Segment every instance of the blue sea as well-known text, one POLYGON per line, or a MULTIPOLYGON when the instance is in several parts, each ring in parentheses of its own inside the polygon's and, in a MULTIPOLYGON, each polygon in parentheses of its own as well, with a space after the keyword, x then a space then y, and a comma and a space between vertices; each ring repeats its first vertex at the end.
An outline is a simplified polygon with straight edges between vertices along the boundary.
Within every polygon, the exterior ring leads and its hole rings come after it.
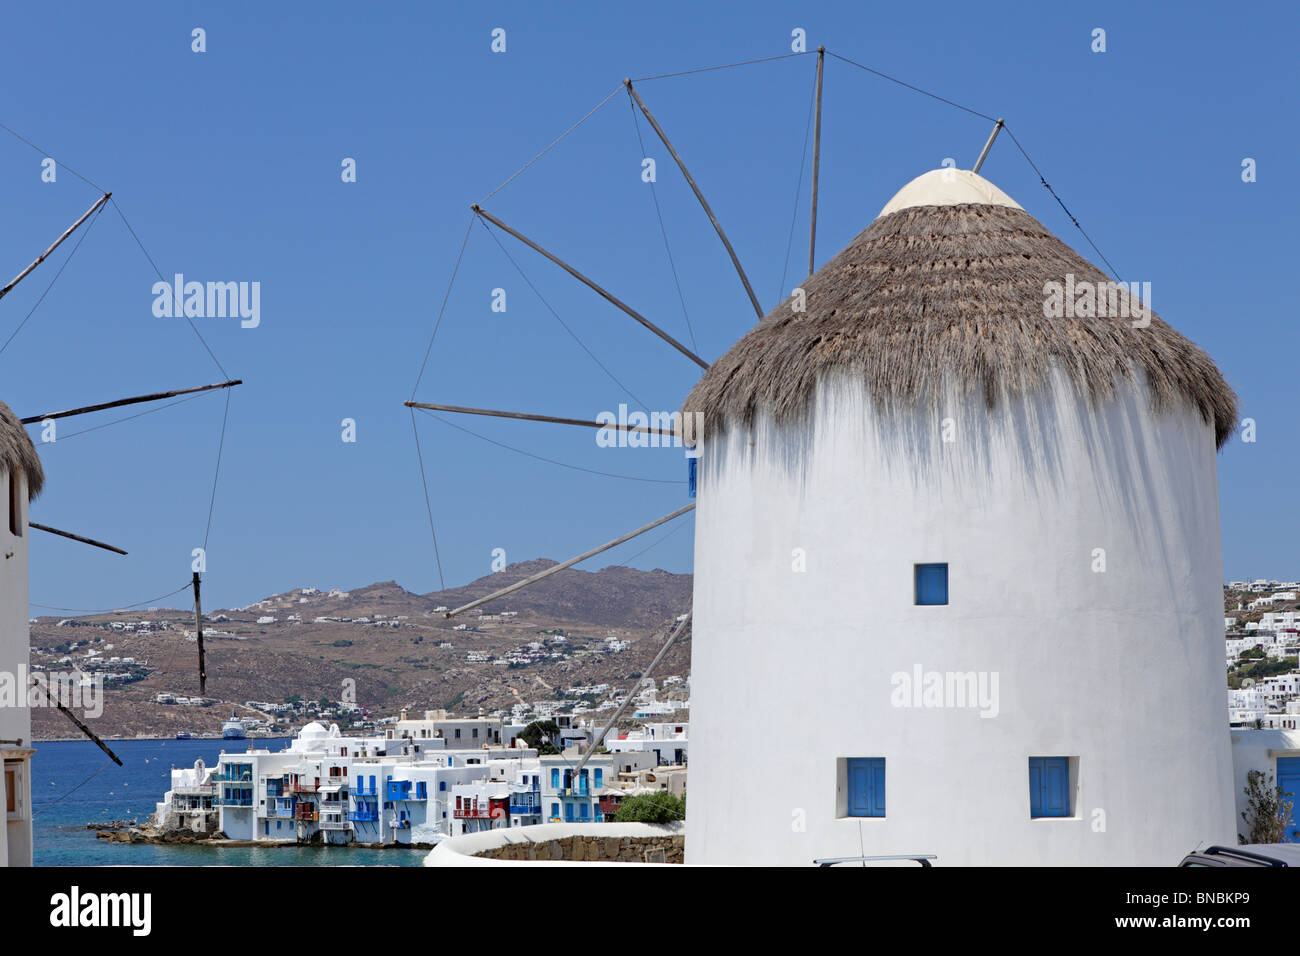
MULTIPOLYGON (((119 768, 92 741, 37 742, 33 761, 34 863, 39 866, 208 866, 419 866, 429 851, 306 847, 227 848, 192 845, 119 844, 97 839, 95 831, 86 829, 86 824, 122 820, 146 822, 170 785, 170 769, 190 767, 201 757, 208 766, 215 765, 221 752, 247 749, 244 743, 207 739, 203 740, 115 740, 106 742, 124 763, 119 768)), ((281 750, 288 740, 258 739, 257 747, 281 750)))

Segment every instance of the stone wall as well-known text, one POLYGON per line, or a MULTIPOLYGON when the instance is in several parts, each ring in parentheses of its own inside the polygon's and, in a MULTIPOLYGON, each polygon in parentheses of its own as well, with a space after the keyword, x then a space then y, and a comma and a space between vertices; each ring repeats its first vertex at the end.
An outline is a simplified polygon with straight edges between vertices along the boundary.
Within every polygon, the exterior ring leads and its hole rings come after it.
POLYGON ((573 836, 539 842, 513 843, 492 848, 473 855, 481 858, 522 861, 568 861, 646 863, 646 852, 663 851, 665 863, 680 864, 684 862, 684 835, 667 835, 653 837, 585 836, 573 836))

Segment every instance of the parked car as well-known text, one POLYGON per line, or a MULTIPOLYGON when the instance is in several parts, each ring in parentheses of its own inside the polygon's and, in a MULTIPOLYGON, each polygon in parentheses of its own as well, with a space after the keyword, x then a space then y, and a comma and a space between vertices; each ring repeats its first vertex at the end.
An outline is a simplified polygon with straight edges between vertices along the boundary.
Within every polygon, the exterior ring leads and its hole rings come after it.
POLYGON ((1179 865, 1183 867, 1277 867, 1300 866, 1300 844, 1279 843, 1275 844, 1251 844, 1228 847, 1216 845, 1188 854, 1179 865))

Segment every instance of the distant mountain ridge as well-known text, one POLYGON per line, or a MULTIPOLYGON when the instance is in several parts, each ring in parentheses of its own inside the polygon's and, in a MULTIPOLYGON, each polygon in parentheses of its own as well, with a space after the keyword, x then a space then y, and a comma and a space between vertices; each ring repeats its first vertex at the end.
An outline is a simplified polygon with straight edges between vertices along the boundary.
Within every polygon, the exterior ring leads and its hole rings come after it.
MULTIPOLYGON (((569 568, 480 608, 484 614, 511 610, 523 618, 570 621, 595 625, 646 628, 689 610, 694 576, 658 570, 645 571, 623 566, 611 566, 592 572, 569 568)), ((243 612, 281 613, 295 609, 308 619, 318 616, 431 615, 436 607, 456 608, 558 564, 552 559, 539 558, 510 565, 459 587, 419 594, 405 589, 395 581, 380 582, 347 591, 300 588, 270 596, 241 609, 227 610, 228 614, 243 612)))

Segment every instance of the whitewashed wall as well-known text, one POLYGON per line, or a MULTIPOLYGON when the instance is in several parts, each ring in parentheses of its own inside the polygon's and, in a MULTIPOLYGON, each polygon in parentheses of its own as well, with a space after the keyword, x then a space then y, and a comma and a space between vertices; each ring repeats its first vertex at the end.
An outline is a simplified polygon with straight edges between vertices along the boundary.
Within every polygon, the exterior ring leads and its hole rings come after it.
POLYGON ((982 396, 941 402, 938 410, 876 411, 859 383, 835 377, 818 390, 809 427, 774 429, 769 421, 705 439, 697 511, 687 863, 807 864, 816 857, 935 852, 941 864, 1174 864, 1200 841, 1234 842, 1233 795, 1223 666, 1220 538, 1213 429, 1189 409, 1154 416, 1141 386, 1124 387, 1116 399, 1095 410, 1059 378, 1035 397, 986 410, 982 396), (1000 712, 986 719, 973 709, 907 709, 891 705, 891 674, 926 670, 997 672, 1000 712), (843 757, 886 757, 887 818, 836 819, 836 761, 843 757), (1029 756, 1078 757, 1075 819, 1030 820, 1029 756), (914 606, 913 564, 948 562, 950 605, 914 606), (807 571, 791 570, 795 548, 805 548, 807 571), (1106 572, 1093 572, 1094 548, 1105 548, 1106 572), (942 419, 953 418, 954 442, 942 442, 942 419))
MULTIPOLYGON (((26 703, 26 678, 22 668, 28 664, 30 656, 28 574, 27 497, 24 484, 20 497, 24 509, 21 517, 22 537, 10 533, 8 518, 9 484, 11 475, 0 472, 0 568, 0 670, 12 684, 18 702, 26 703)), ((23 820, 6 821, 0 848, 0 864, 26 865, 31 863, 32 847, 30 786, 30 761, 26 761, 18 777, 23 820)), ((0 706, 0 740, 23 740, 23 748, 31 748, 31 715, 28 706, 0 706)), ((13 748, 14 744, 0 744, 0 751, 13 748)), ((0 776, 0 792, 4 778, 0 776)))

